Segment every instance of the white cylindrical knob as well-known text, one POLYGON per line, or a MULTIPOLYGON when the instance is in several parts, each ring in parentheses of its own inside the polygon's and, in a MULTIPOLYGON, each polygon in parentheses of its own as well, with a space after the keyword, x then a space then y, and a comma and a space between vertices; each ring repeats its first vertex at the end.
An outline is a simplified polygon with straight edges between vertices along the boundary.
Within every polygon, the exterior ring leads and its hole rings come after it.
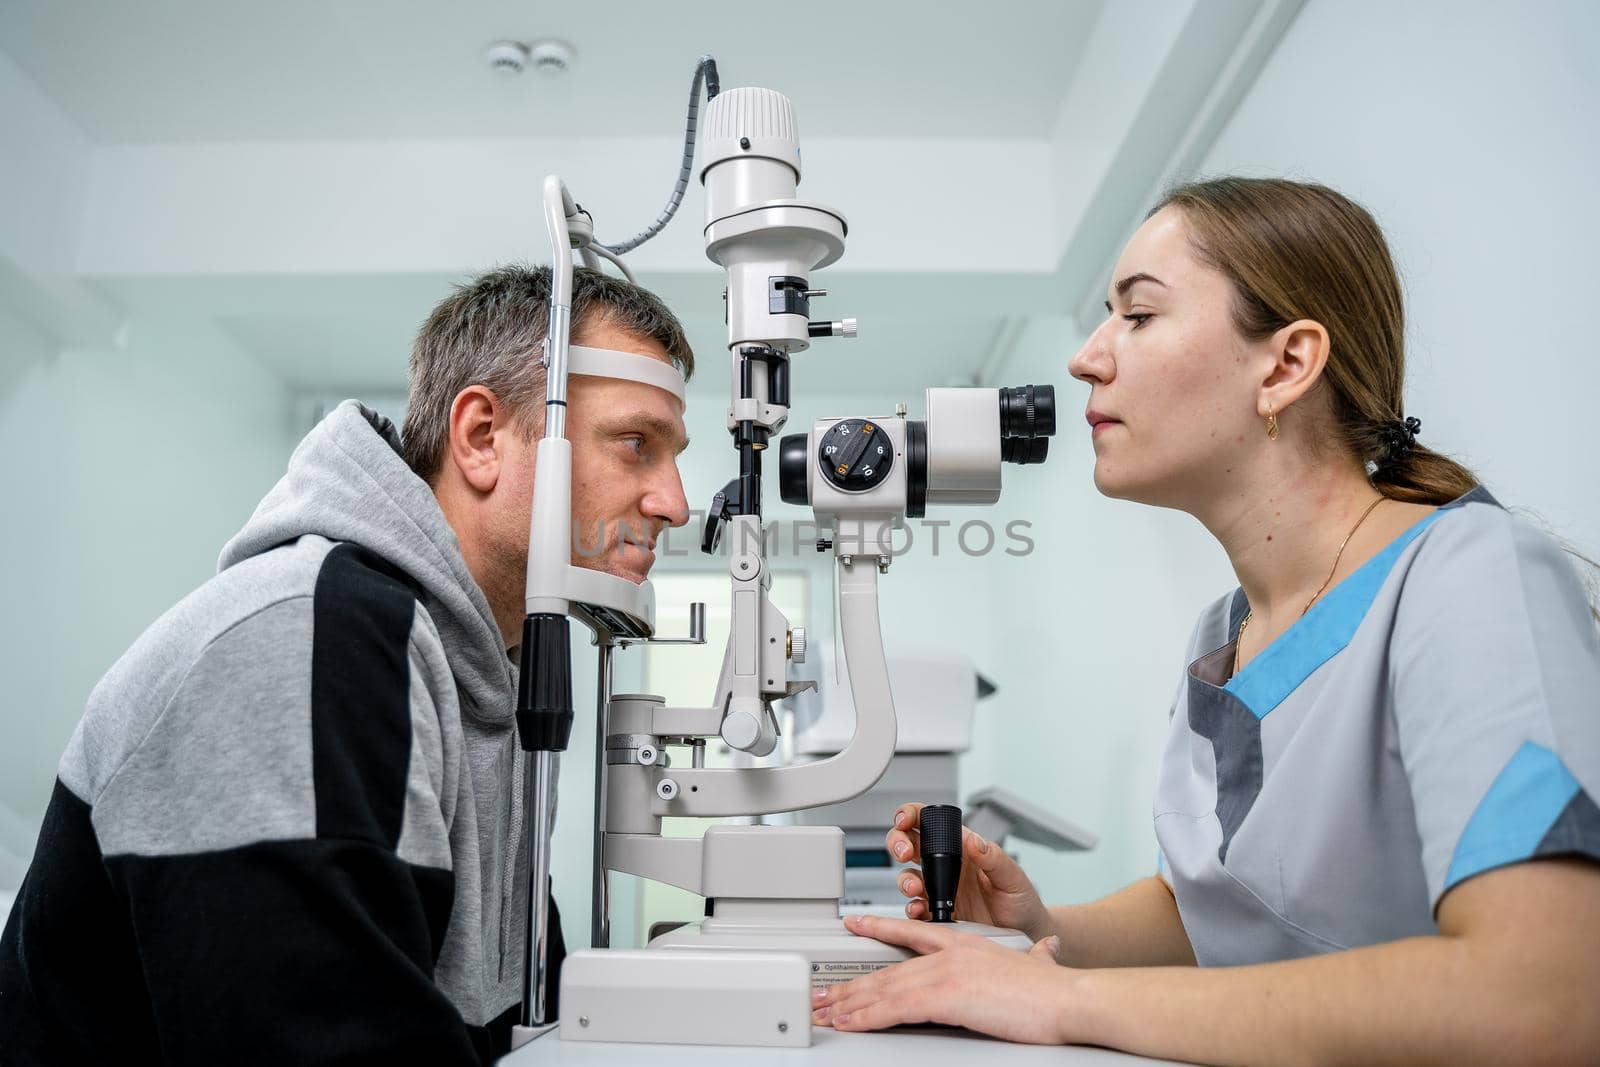
POLYGON ((776 747, 776 734, 769 721, 770 717, 764 713, 740 710, 730 712, 723 720, 720 736, 731 748, 758 756, 768 756, 776 747))
POLYGON ((857 337, 857 319, 852 317, 843 319, 841 325, 840 336, 847 338, 853 338, 857 337))
POLYGON ((669 778, 664 778, 658 782, 656 789, 657 795, 663 800, 670 801, 678 794, 678 787, 676 782, 669 778))
POLYGON ((806 655, 806 630, 802 627, 795 627, 790 632, 789 638, 790 644, 790 659, 796 664, 804 664, 806 655))
POLYGON ((755 743, 759 735, 759 719, 749 712, 737 711, 729 714, 723 721, 720 732, 723 739, 729 746, 737 750, 746 751, 755 743))

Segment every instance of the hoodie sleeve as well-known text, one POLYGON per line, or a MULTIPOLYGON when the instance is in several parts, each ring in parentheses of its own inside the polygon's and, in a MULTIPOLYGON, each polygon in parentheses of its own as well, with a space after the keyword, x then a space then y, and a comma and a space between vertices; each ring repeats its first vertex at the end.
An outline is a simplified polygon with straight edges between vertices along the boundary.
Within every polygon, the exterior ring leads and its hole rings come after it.
POLYGON ((130 918, 162 1060, 174 1063, 323 1063, 361 1061, 476 1063, 490 1054, 484 1028, 470 1027, 433 978, 454 902, 447 806, 454 791, 442 753, 445 742, 418 644, 416 599, 403 581, 362 549, 340 544, 326 555, 312 598, 296 597, 253 615, 212 642, 191 669, 153 729, 94 799, 91 819, 113 896, 130 918))

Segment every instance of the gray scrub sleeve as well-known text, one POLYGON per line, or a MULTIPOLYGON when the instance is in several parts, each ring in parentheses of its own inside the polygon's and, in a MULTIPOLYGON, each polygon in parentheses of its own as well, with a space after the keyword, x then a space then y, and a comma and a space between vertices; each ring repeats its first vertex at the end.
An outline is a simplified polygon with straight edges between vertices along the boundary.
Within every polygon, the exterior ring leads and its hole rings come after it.
POLYGON ((1431 530, 1431 542, 1407 573, 1389 646, 1392 707, 1399 752, 1410 786, 1430 903, 1435 908, 1449 888, 1481 872, 1538 857, 1576 855, 1600 858, 1600 635, 1572 560, 1552 539, 1496 507, 1476 505, 1431 530))

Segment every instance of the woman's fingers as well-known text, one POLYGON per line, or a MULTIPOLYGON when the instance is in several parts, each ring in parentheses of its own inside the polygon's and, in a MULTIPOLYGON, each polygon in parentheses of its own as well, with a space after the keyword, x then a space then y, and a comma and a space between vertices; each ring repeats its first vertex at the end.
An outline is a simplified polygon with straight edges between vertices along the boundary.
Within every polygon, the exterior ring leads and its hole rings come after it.
POLYGON ((1028 956, 1047 959, 1053 962, 1057 962, 1059 957, 1061 941, 1059 935, 1050 935, 1034 943, 1028 952, 1028 956))
POLYGON ((908 803, 895 809, 891 819, 891 828, 886 836, 886 847, 892 857, 902 862, 917 862, 920 857, 920 841, 919 818, 923 805, 919 803, 908 803))
POLYGON ((892 817, 892 825, 900 829, 909 830, 917 828, 921 810, 925 806, 920 803, 907 803, 896 808, 892 817))
POLYGON ((830 1024, 835 1016, 848 1014, 866 1005, 914 990, 940 985, 942 980, 943 960, 937 956, 917 956, 848 982, 825 987, 813 993, 813 1021, 830 1024))
POLYGON ((924 887, 920 873, 909 870, 902 873, 897 883, 897 887, 904 896, 910 898, 905 907, 905 913, 909 919, 922 919, 928 915, 924 887))
POLYGON ((920 811, 921 805, 908 805, 895 811, 892 828, 886 833, 885 846, 891 857, 900 862, 918 862, 920 858, 920 834, 915 815, 908 813, 910 808, 920 811))
POLYGON ((931 1021, 931 1006, 937 992, 925 983, 910 985, 902 981, 869 993, 865 991, 833 1004, 813 1009, 813 1022, 840 1029, 866 1030, 931 1021))
POLYGON ((994 888, 1002 892, 1013 893, 1031 890, 1031 883, 1019 865, 1002 849, 969 830, 964 830, 963 843, 964 858, 973 862, 978 870, 994 888))
POLYGON ((915 922, 869 915, 851 915, 844 919, 845 925, 852 933, 912 949, 920 954, 927 954, 950 946, 960 935, 954 930, 939 924, 915 922))
POLYGON ((865 1031, 878 1030, 901 1025, 913 1025, 932 1022, 936 1013, 932 998, 925 995, 897 995, 831 1014, 823 1020, 828 1025, 839 1030, 865 1031))
POLYGON ((891 829, 885 837, 885 847, 896 862, 911 863, 920 862, 920 834, 915 830, 908 832, 891 829))

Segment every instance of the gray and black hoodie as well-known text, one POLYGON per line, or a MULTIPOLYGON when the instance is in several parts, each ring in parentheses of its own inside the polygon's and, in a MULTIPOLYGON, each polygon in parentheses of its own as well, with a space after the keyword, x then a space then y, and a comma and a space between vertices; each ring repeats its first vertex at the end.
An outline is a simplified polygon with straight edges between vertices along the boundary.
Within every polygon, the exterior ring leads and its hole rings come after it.
POLYGON ((429 487, 402 460, 393 424, 356 402, 345 402, 304 438, 282 479, 223 551, 218 574, 156 621, 99 682, 62 760, 35 856, 0 942, 0 1062, 312 1063, 358 1061, 473 1063, 504 1052, 520 997, 527 875, 521 855, 521 764, 513 717, 515 671, 494 618, 429 487))

